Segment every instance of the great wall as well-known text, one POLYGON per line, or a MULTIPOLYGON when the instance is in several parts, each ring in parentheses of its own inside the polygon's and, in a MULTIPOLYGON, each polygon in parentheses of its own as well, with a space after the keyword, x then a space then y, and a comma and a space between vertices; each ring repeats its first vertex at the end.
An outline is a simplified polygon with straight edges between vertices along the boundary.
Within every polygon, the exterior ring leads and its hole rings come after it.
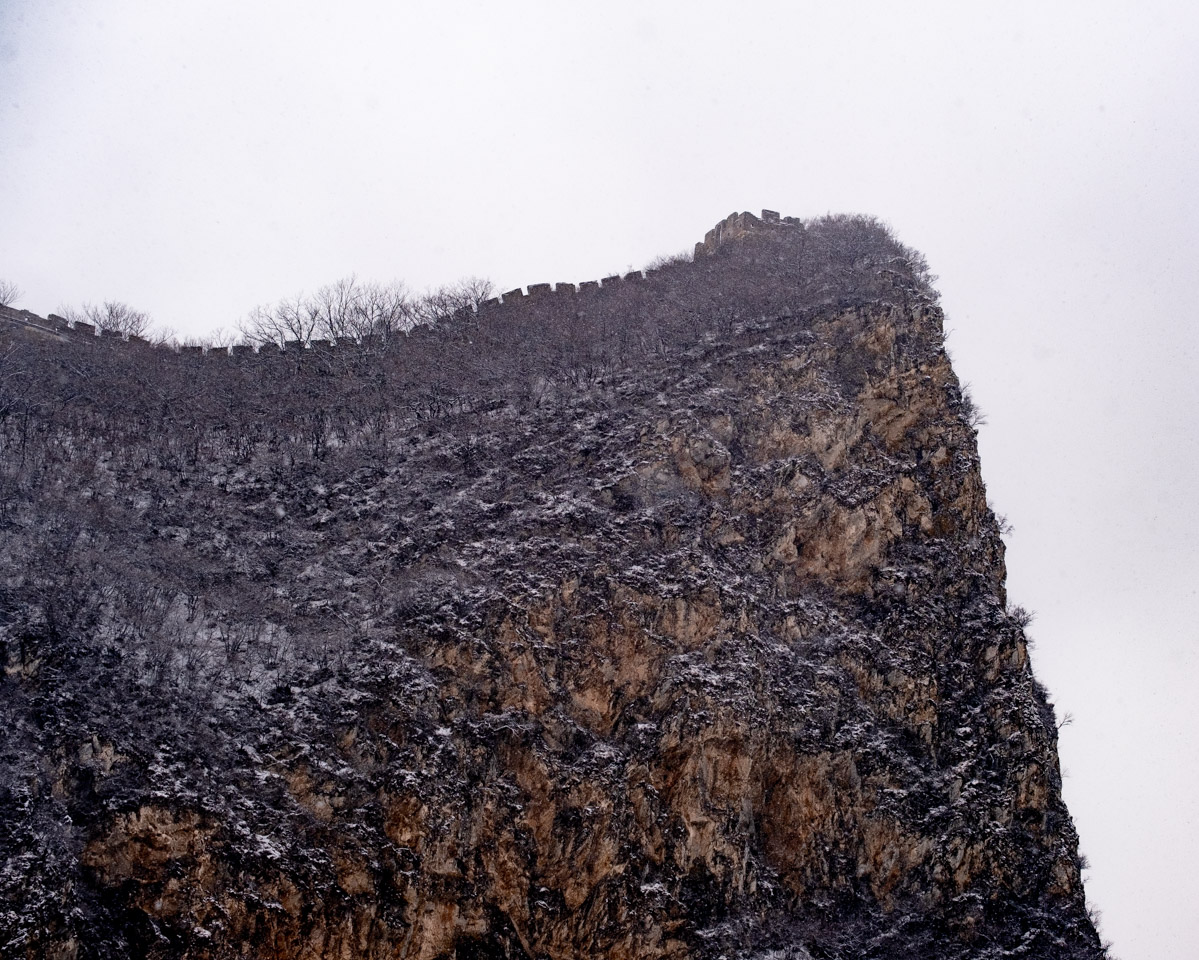
MULTIPOLYGON (((581 282, 538 283, 514 289, 487 300, 474 309, 460 312, 459 319, 488 323, 510 322, 519 329, 531 315, 550 313, 566 316, 607 315, 614 306, 631 306, 613 302, 617 299, 636 299, 655 291, 667 295, 679 293, 672 265, 607 276, 601 280, 581 282)), ((153 349, 190 357, 206 357, 214 360, 303 351, 354 350, 369 345, 368 340, 330 339, 295 340, 275 345, 235 344, 227 347, 157 342, 79 321, 72 322, 51 312, 45 318, 28 310, 0 305, 0 319, 20 330, 65 342, 121 344, 138 349, 153 349)), ((714 226, 694 248, 694 262, 702 262, 749 235, 767 236, 780 243, 790 243, 805 230, 803 221, 794 217, 782 217, 775 211, 763 209, 759 218, 748 212, 734 212, 714 226)))

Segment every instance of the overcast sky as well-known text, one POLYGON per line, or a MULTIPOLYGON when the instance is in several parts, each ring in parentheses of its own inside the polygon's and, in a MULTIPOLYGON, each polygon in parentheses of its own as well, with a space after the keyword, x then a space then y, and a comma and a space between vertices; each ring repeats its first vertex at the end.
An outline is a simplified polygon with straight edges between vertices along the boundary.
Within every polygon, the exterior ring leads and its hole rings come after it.
POLYGON ((771 208, 793 216, 862 211, 886 219, 940 274, 955 366, 990 421, 980 430, 984 473, 993 505, 1013 523, 1008 556, 1011 599, 1036 611, 1034 667, 1071 723, 1060 735, 1066 798, 1090 860, 1086 889, 1121 960, 1191 956, 1199 939, 1195 875, 1199 865, 1199 658, 1199 514, 1195 495, 1199 277, 1199 16, 1193 3, 671 3, 248 2, 244 0, 0 0, 0 275, 24 288, 20 305, 42 314, 85 301, 125 300, 186 337, 232 328, 250 308, 345 276, 406 281, 417 289, 475 273, 505 289, 536 282, 590 280, 689 247, 729 211, 771 208))

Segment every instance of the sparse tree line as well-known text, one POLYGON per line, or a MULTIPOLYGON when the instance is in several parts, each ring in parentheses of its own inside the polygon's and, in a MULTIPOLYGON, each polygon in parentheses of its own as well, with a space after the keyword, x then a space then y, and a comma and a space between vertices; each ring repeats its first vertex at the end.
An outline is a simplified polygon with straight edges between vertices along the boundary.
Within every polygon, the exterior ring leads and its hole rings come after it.
POLYGON ((20 287, 15 283, 10 280, 0 279, 0 306, 11 306, 19 300, 22 294, 20 287))
POLYGON ((99 305, 84 303, 80 308, 68 307, 61 308, 60 313, 63 319, 72 324, 79 323, 86 323, 101 331, 116 333, 124 337, 132 336, 144 338, 151 334, 152 322, 150 315, 119 301, 106 301, 99 305))
POLYGON ((401 283, 380 284, 351 276, 320 288, 313 294, 282 299, 274 304, 255 308, 239 326, 243 342, 258 346, 283 346, 290 343, 310 344, 314 341, 388 343, 406 335, 419 326, 432 326, 442 323, 460 311, 474 309, 493 294, 491 284, 483 279, 469 278, 422 295, 414 295, 401 283))

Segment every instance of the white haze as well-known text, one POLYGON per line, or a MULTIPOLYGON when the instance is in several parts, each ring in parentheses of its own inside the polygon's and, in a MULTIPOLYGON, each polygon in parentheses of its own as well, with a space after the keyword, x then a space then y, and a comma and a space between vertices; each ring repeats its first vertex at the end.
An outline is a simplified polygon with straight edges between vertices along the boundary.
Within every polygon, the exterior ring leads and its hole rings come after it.
POLYGON ((1199 517, 1195 494, 1199 277, 1197 8, 1181 3, 463 3, 0 0, 0 275, 25 289, 21 305, 42 314, 82 301, 127 300, 186 337, 231 327, 252 307, 350 274, 424 287, 474 273, 505 289, 533 282, 592 279, 688 247, 729 211, 767 207, 792 215, 866 211, 887 220, 940 274, 956 367, 990 421, 980 430, 984 472, 993 505, 1014 524, 1008 557, 1012 600, 1036 611, 1034 666, 1071 722, 1060 734, 1066 797, 1091 864, 1086 889, 1119 958, 1185 957, 1199 940, 1194 874, 1199 852, 1196 720, 1199 517))

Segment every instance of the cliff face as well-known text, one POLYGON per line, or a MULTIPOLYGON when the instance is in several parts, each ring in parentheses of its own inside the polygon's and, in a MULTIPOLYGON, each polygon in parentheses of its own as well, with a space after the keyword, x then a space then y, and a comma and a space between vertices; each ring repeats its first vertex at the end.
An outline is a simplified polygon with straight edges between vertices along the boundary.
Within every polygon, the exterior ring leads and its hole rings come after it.
MULTIPOLYGON (((319 450, 281 435, 238 450, 239 429, 202 424, 213 446, 187 456, 196 423, 86 436, 34 408, 24 443, 45 451, 36 470, 18 463, 18 433, 9 415, 4 460, 11 505, 5 513, 3 835, 3 955, 315 958, 716 957, 787 951, 794 957, 1100 957, 1085 907, 1073 827, 1061 800, 1053 713, 1031 672, 1019 619, 1006 610, 1002 542, 981 481, 973 428, 942 342, 942 314, 916 276, 897 283, 893 258, 848 261, 871 280, 788 303, 812 272, 806 225, 740 215, 698 248, 696 260, 642 281, 644 304, 668 300, 686 274, 692 298, 724 312, 690 339, 563 377, 536 370, 515 395, 387 425, 319 450)), ((46 380, 70 381, 64 345, 10 336, 46 380)))

